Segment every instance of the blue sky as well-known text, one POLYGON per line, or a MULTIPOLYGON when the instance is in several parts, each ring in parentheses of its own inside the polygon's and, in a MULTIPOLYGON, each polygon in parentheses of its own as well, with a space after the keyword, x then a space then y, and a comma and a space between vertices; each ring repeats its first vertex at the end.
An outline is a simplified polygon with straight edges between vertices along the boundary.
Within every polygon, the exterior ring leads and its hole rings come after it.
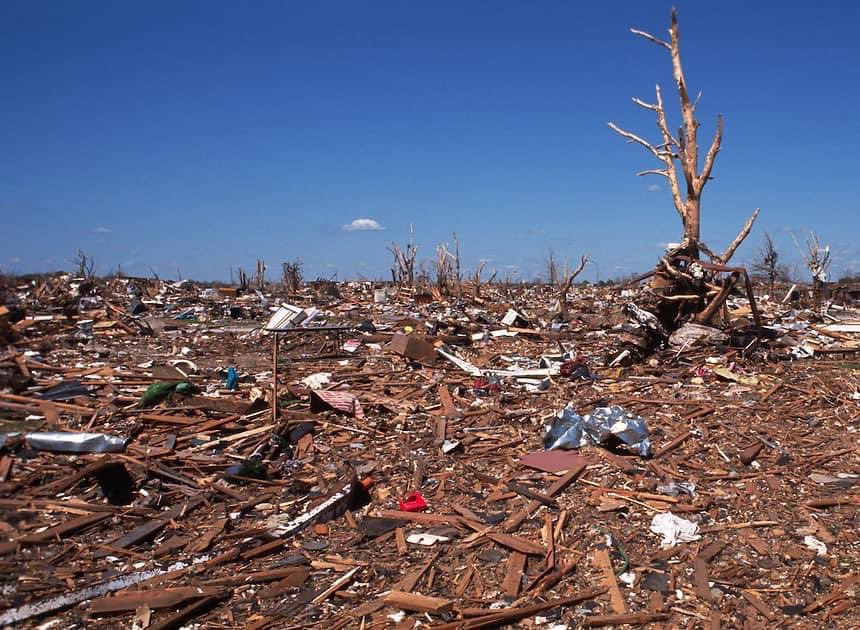
MULTIPOLYGON (((663 242, 678 240, 681 228, 662 178, 636 178, 637 171, 658 166, 641 147, 628 145, 606 127, 609 120, 653 139, 654 118, 630 103, 631 95, 651 100, 656 82, 674 98, 667 52, 629 33, 631 25, 664 36, 668 23, 670 3, 634 1, 580 2, 115 2, 4 1, 0 6, 0 207, 0 269, 24 272, 65 268, 79 247, 92 254, 102 274, 120 266, 129 273, 225 280, 233 266, 251 269, 259 256, 275 274, 282 261, 301 257, 307 276, 388 277, 390 242, 404 242, 413 223, 421 259, 433 259, 436 244, 457 233, 467 269, 486 259, 488 268, 529 278, 540 272, 548 248, 573 261, 587 251, 595 262, 585 277, 613 277, 651 268, 663 242), (343 229, 357 219, 370 219, 383 229, 343 229)), ((699 110, 703 138, 710 138, 716 113, 725 114, 724 146, 703 197, 703 240, 721 250, 755 207, 763 208, 757 226, 734 262, 749 262, 767 228, 792 264, 799 258, 789 236, 813 227, 834 250, 834 272, 860 269, 856 176, 860 138, 860 48, 856 36, 860 2, 739 2, 678 2, 687 83, 703 94, 699 110)))

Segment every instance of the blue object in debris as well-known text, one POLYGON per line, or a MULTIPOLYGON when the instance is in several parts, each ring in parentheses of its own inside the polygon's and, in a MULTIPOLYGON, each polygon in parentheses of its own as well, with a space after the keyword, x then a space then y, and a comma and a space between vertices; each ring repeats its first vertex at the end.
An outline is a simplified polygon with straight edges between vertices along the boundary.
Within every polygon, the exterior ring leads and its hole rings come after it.
POLYGON ((238 381, 238 375, 235 368, 231 366, 227 369, 226 386, 229 390, 233 390, 237 389, 238 381))

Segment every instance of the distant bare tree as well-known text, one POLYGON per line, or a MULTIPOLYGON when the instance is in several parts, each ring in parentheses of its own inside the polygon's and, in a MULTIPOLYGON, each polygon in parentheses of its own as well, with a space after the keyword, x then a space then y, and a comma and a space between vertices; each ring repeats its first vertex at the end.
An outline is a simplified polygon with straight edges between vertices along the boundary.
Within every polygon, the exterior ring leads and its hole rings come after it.
POLYGON ((549 247, 545 261, 547 273, 547 279, 550 285, 557 286, 559 275, 557 261, 553 250, 549 247))
POLYGON ((286 293, 293 294, 297 292, 301 286, 303 280, 302 271, 302 265, 301 261, 298 257, 292 262, 286 262, 282 263, 283 277, 282 281, 286 293))
POLYGON ((455 283, 458 298, 462 296, 462 277, 461 270, 460 247, 459 242, 455 233, 453 233, 453 239, 455 250, 453 256, 453 279, 455 283))
POLYGON ((92 278, 94 274, 94 259, 79 248, 77 251, 76 258, 70 262, 77 265, 77 276, 86 279, 92 278))
POLYGON ((821 246, 819 237, 811 230, 805 244, 805 251, 793 234, 792 237, 804 261, 804 263, 811 274, 814 288, 817 290, 823 288, 827 281, 829 268, 831 263, 831 255, 829 245, 821 246))
POLYGON ((242 291, 247 291, 249 284, 248 276, 243 267, 239 267, 237 273, 237 279, 238 289, 242 291))
POLYGON ((267 269, 265 263, 261 259, 257 259, 255 269, 255 282, 259 290, 263 291, 265 284, 265 273, 267 269))
POLYGON ((582 273, 589 259, 588 254, 581 256, 580 264, 571 272, 566 272, 564 279, 559 279, 557 283, 559 301, 562 313, 566 312, 568 294, 575 278, 582 273))
POLYGON ((458 297, 462 297, 462 281, 463 277, 461 271, 460 248, 456 233, 453 234, 454 252, 451 251, 447 243, 440 243, 437 247, 437 260, 435 261, 436 283, 441 293, 448 294, 455 292, 458 297))
POLYGON ((398 285, 406 284, 410 287, 414 287, 414 267, 417 254, 417 246, 414 242, 414 232, 413 227, 410 223, 410 234, 409 241, 406 246, 405 251, 397 244, 393 243, 387 248, 392 254, 394 259, 391 269, 393 282, 398 285))
POLYGON ((437 259, 435 263, 436 283, 440 293, 444 295, 449 292, 449 286, 453 273, 453 256, 448 250, 446 244, 442 243, 437 246, 437 259))
POLYGON ((765 232, 762 246, 759 250, 758 256, 752 265, 753 271, 768 280, 770 293, 773 293, 775 281, 785 278, 788 274, 787 268, 783 265, 779 263, 780 258, 779 254, 769 233, 765 232))
MULTIPOLYGON (((482 282, 481 275, 487 261, 482 260, 472 276, 473 286, 473 294, 476 299, 480 297, 480 293, 482 282)), ((491 284, 495 279, 498 271, 494 269, 491 275, 485 284, 491 284)))

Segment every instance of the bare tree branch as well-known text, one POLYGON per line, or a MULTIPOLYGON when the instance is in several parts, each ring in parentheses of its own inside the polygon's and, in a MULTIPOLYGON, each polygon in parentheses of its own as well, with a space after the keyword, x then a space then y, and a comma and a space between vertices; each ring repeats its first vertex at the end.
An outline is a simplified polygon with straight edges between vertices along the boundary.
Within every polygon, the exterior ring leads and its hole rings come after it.
POLYGON ((657 103, 655 111, 657 114, 657 123, 666 144, 670 144, 676 147, 681 148, 680 142, 670 132, 665 115, 665 109, 663 104, 662 93, 659 84, 656 84, 655 89, 657 103))
POLYGON ((653 111, 658 111, 658 105, 645 102, 637 97, 633 97, 632 100, 634 103, 645 109, 653 111))
MULTIPOLYGON (((666 165, 667 178, 670 183, 670 189, 674 205, 683 222, 686 226, 686 208, 683 200, 681 196, 675 164, 674 157, 665 155, 661 158, 666 165)), ((681 149, 680 141, 675 139, 669 130, 666 119, 661 90, 659 84, 654 87, 655 89, 657 104, 656 115, 657 113, 657 124, 663 137, 665 145, 671 144, 681 149)))
POLYGON ((721 264, 726 264, 734 254, 736 250, 748 235, 760 211, 760 208, 756 208, 739 233, 718 259, 721 264))
POLYGON ((559 286, 559 300, 563 310, 565 308, 567 301, 567 296, 574 280, 584 269, 589 259, 587 254, 581 257, 580 263, 576 269, 569 273, 563 284, 559 286))
POLYGON ((671 43, 670 49, 673 69, 673 74, 678 92, 684 125, 684 138, 686 150, 682 155, 685 176, 689 187, 694 180, 698 161, 698 153, 697 132, 698 124, 694 115, 694 108, 690 100, 682 65, 680 53, 680 36, 676 12, 673 8, 671 15, 671 23, 670 27, 671 43))
POLYGON ((648 33, 637 29, 631 28, 630 30, 632 34, 638 35, 652 42, 669 50, 671 50, 669 43, 659 39, 648 33))
POLYGON ((711 145, 706 155, 702 170, 695 182, 696 193, 700 195, 705 184, 709 180, 710 176, 716 156, 720 149, 723 129, 723 120, 720 114, 717 119, 717 125, 714 137, 711 145))
POLYGON ((718 261, 719 257, 710 250, 708 246, 704 243, 700 241, 699 246, 700 251, 709 257, 713 261, 718 261))
POLYGON ((631 142, 635 142, 641 145, 650 151, 653 155, 659 159, 662 159, 660 153, 657 148, 647 141, 640 137, 628 131, 622 129, 610 121, 608 125, 613 131, 626 138, 631 142))

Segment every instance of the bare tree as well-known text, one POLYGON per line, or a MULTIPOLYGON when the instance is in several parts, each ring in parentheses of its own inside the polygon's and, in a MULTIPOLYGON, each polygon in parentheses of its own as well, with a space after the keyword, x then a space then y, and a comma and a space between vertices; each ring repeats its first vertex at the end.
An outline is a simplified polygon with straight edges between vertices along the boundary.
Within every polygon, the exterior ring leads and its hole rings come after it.
POLYGON ((759 212, 757 207, 738 235, 720 256, 712 253, 701 240, 700 233, 701 196, 706 183, 710 180, 714 163, 721 146, 723 127, 722 116, 718 116, 715 133, 700 169, 699 164, 698 121, 694 113, 701 93, 693 102, 690 97, 681 59, 679 29, 675 10, 672 9, 668 43, 646 32, 636 29, 630 31, 667 50, 670 55, 674 79, 680 103, 682 122, 676 137, 671 131, 667 120, 660 85, 656 86, 655 102, 651 103, 634 97, 633 102, 640 107, 654 112, 661 141, 653 143, 610 122, 609 127, 629 141, 641 145, 663 164, 661 168, 642 170, 638 175, 656 175, 664 177, 668 180, 674 206, 683 224, 684 236, 681 250, 692 258, 697 260, 701 251, 717 263, 726 264, 748 234, 759 212), (681 188, 681 177, 684 184, 684 193, 681 188))
POLYGON ((558 280, 559 276, 557 263, 554 252, 551 247, 550 249, 549 247, 545 261, 547 272, 547 278, 550 285, 554 286, 558 285, 558 280))
POLYGON ((449 286, 453 273, 453 255, 448 251, 447 244, 442 243, 437 246, 437 259, 435 263, 436 281, 437 286, 441 294, 447 294, 449 290, 449 286))
POLYGON ((257 258, 255 269, 255 282, 259 290, 263 291, 265 284, 265 273, 267 268, 263 260, 257 258))
POLYGON ((805 244, 805 251, 793 234, 792 237, 804 261, 804 263, 812 275, 813 285, 816 290, 823 288, 827 281, 829 269, 831 262, 831 255, 829 245, 821 246, 819 237, 811 230, 805 244))
MULTIPOLYGON (((479 299, 482 282, 481 276, 487 261, 482 260, 476 269, 472 278, 473 284, 473 294, 474 298, 479 299)), ((498 271, 494 269, 491 275, 486 282, 489 286, 495 279, 498 271)))
POLYGON ((410 287, 414 287, 414 267, 417 254, 417 246, 414 242, 414 232, 413 227, 410 223, 410 236, 405 251, 397 244, 393 243, 387 248, 393 254, 393 263, 391 269, 393 282, 398 285, 406 284, 410 287))
POLYGON ((242 267, 239 267, 237 273, 237 279, 238 289, 243 292, 247 291, 249 284, 247 273, 242 267))
POLYGON ((302 271, 302 265, 301 261, 298 257, 292 262, 286 262, 282 263, 283 277, 282 281, 286 293, 293 294, 297 292, 301 286, 303 280, 302 271))
POLYGON ((94 274, 94 259, 79 248, 77 251, 76 258, 71 261, 73 264, 77 265, 77 276, 86 279, 92 278, 94 274))
POLYGON ((759 250, 758 257, 753 263, 752 268, 755 273, 759 274, 768 280, 770 293, 773 293, 775 282, 787 276, 787 270, 785 266, 779 263, 780 256, 769 233, 765 232, 762 246, 759 250))
POLYGON ((456 233, 453 233, 453 240, 455 248, 453 255, 453 278, 457 291, 458 298, 462 297, 462 278, 461 269, 460 248, 456 233))
POLYGON ((567 298, 573 282, 575 278, 581 274, 589 260, 588 254, 581 256, 580 264, 571 272, 565 272, 565 276, 563 279, 559 279, 557 284, 558 290, 558 294, 561 312, 565 313, 567 309, 567 298))
POLYGON ((462 280, 460 252, 459 242, 455 232, 453 235, 454 249, 453 253, 449 248, 448 243, 440 243, 437 247, 437 259, 435 263, 436 281, 440 293, 445 294, 450 294, 455 290, 457 296, 462 298, 462 280))

